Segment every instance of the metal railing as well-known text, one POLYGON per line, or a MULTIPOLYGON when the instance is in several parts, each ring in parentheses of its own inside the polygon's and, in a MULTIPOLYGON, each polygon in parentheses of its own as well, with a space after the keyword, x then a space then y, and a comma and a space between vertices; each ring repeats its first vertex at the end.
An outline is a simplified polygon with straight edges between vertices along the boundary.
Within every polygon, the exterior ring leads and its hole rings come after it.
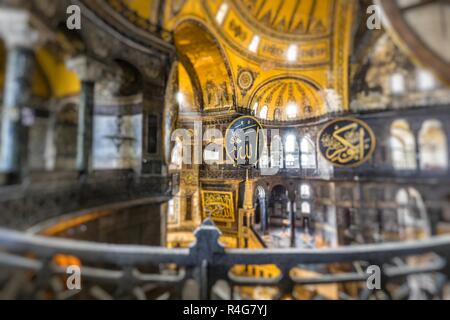
POLYGON ((0 229, 0 299, 163 299, 199 298, 204 299, 228 299, 247 298, 264 288, 270 289, 273 294, 270 298, 275 299, 307 297, 311 299, 363 299, 376 298, 397 299, 420 298, 439 299, 446 298, 449 272, 450 237, 442 236, 420 241, 314 250, 284 249, 227 249, 219 243, 220 232, 210 220, 206 220, 195 232, 196 241, 190 248, 182 249, 128 245, 113 245, 44 237, 4 229, 0 229), (62 265, 55 257, 72 257, 80 267, 82 288, 78 290, 68 290, 66 286, 66 265, 62 265), (364 269, 371 265, 380 267, 380 288, 372 290, 366 284, 371 274, 364 269), (270 277, 248 274, 247 270, 255 270, 255 266, 273 268, 279 271, 270 277))

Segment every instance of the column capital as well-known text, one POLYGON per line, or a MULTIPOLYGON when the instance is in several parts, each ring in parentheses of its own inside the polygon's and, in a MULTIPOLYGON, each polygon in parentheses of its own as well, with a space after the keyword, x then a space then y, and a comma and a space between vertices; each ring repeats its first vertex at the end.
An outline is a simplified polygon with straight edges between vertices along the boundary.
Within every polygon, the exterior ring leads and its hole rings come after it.
POLYGON ((67 60, 66 63, 67 68, 71 69, 76 73, 81 81, 86 81, 95 82, 100 79, 102 79, 105 74, 107 74, 107 66, 100 62, 86 55, 78 55, 80 56, 73 57, 67 60))
POLYGON ((5 42, 7 48, 17 48, 34 49, 49 40, 53 37, 51 31, 48 30, 43 23, 29 12, 25 10, 21 9, 4 8, 2 7, 0 11, 0 35, 5 42))

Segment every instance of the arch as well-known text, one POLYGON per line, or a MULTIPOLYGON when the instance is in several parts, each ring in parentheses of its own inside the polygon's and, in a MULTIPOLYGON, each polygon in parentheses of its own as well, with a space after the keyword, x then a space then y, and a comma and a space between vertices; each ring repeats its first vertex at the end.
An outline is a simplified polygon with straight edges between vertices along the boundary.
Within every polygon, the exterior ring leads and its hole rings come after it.
POLYGON ((273 120, 274 119, 276 121, 281 121, 281 112, 280 108, 276 108, 274 112, 273 120))
POLYGON ((269 155, 269 151, 268 146, 266 140, 261 151, 261 156, 259 162, 259 168, 264 169, 270 168, 269 167, 270 159, 269 155))
POLYGON ((201 95, 201 90, 200 86, 199 81, 195 72, 191 67, 188 72, 184 64, 180 63, 178 66, 178 89, 176 93, 176 97, 180 112, 194 112, 199 110, 199 106, 203 104, 203 101, 201 95), (195 76, 195 79, 192 77, 195 76))
POLYGON ((231 69, 229 65, 227 56, 214 35, 203 22, 193 18, 187 18, 177 24, 174 32, 175 44, 178 54, 184 57, 184 65, 188 73, 195 73, 201 88, 201 94, 203 102, 200 108, 204 110, 236 106, 236 101, 235 88, 231 69), (190 68, 186 67, 189 64, 190 68))
POLYGON ((172 132, 171 139, 171 141, 175 143, 176 144, 179 142, 181 147, 182 163, 187 165, 191 165, 192 163, 192 145, 191 147, 192 139, 192 135, 191 131, 189 131, 181 129, 177 129, 172 132))
POLYGON ((291 133, 286 136, 285 145, 285 165, 287 169, 297 169, 300 167, 299 158, 299 148, 296 134, 292 133, 291 133))
POLYGON ((259 114, 259 118, 263 119, 267 119, 268 117, 268 107, 265 103, 261 108, 259 114))
POLYGON ((259 102, 255 102, 253 106, 252 107, 252 114, 255 115, 257 114, 259 104, 257 103, 259 102))
POLYGON ((176 222, 175 214, 176 214, 174 206, 174 198, 173 198, 169 200, 167 206, 167 215, 168 221, 169 223, 173 223, 176 222))
POLYGON ((277 168, 281 169, 284 168, 284 149, 283 142, 281 136, 277 135, 275 136, 274 136, 271 142, 270 163, 270 167, 273 168, 277 168))
POLYGON ((178 135, 175 139, 175 143, 171 153, 171 159, 169 168, 172 170, 180 170, 182 169, 183 157, 183 144, 180 137, 178 135))
POLYGON ((76 73, 68 68, 63 61, 47 48, 39 48, 36 53, 36 62, 32 80, 33 94, 36 96, 47 98, 54 97, 61 98, 71 96, 79 93, 81 89, 81 83, 76 73))
POLYGON ((301 213, 303 214, 307 214, 307 215, 311 213, 311 204, 307 201, 303 201, 301 204, 301 213))
MULTIPOLYGON (((288 212, 287 208, 289 200, 288 197, 288 190, 285 186, 280 184, 273 187, 270 194, 269 207, 271 208, 270 217, 273 218, 271 222, 275 219, 288 219, 288 212)), ((280 223, 275 222, 275 224, 281 223, 281 221, 277 221, 280 223)))
MULTIPOLYGON (((193 109, 200 109, 204 105, 203 100, 202 88, 199 77, 194 67, 188 57, 184 53, 180 52, 176 55, 178 55, 179 64, 178 65, 178 88, 177 90, 185 96, 187 95, 187 103, 192 98, 192 107, 196 107, 193 109)), ((181 112, 186 108, 180 104, 181 112)))
POLYGON ((403 188, 398 190, 396 196, 398 228, 400 240, 415 240, 431 236, 431 228, 426 208, 421 195, 416 189, 410 187, 408 188, 403 188))
POLYGON ((301 164, 301 168, 304 169, 316 169, 317 165, 317 158, 315 145, 313 141, 308 137, 304 136, 301 140, 300 144, 301 164))
POLYGON ((312 197, 312 193, 311 186, 308 184, 304 183, 300 185, 300 198, 304 200, 313 198, 312 197))
POLYGON ((264 188, 265 187, 259 186, 257 186, 256 191, 256 196, 259 198, 265 198, 266 196, 266 192, 264 188))
POLYGON ((259 225, 259 228, 262 233, 265 233, 267 230, 268 220, 267 209, 266 192, 263 186, 257 186, 255 190, 255 224, 259 225))
POLYGON ((272 188, 269 199, 268 230, 270 245, 274 247, 286 248, 291 246, 293 240, 291 231, 293 213, 292 210, 293 205, 289 199, 288 190, 283 184, 278 184, 272 188))
POLYGON ((404 119, 395 120, 391 125, 389 142, 391 153, 392 166, 397 170, 417 170, 416 151, 416 143, 415 138, 408 122, 404 119))
POLYGON ((438 170, 436 171, 447 170, 448 166, 448 156, 447 137, 442 127, 442 123, 438 120, 432 119, 434 120, 428 120, 423 123, 420 131, 419 132, 419 152, 420 166, 421 170, 438 170))

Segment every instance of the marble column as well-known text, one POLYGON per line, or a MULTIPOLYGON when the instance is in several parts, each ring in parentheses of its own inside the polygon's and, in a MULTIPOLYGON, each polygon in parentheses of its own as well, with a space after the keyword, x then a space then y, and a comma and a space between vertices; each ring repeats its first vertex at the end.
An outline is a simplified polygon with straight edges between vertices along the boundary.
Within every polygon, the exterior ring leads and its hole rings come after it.
POLYGON ((296 208, 295 201, 288 201, 288 214, 290 221, 290 247, 295 249, 296 245, 296 208))
POLYGON ((100 79, 105 68, 101 63, 88 57, 83 55, 71 59, 66 63, 68 67, 76 72, 81 82, 81 86, 80 99, 78 113, 77 147, 76 167, 80 174, 84 175, 92 171, 93 165, 93 127, 94 113, 95 91, 95 82, 100 79))
POLYGON ((260 210, 261 218, 260 216, 261 222, 260 220, 261 226, 261 232, 265 235, 268 229, 268 218, 266 205, 266 201, 265 197, 260 197, 259 200, 260 210))
POLYGON ((26 136, 27 131, 22 122, 22 118, 23 110, 29 100, 31 93, 33 68, 35 60, 34 52, 35 48, 43 42, 47 36, 43 31, 39 31, 32 26, 32 16, 27 12, 22 10, 10 9, 2 9, 0 12, 0 35, 4 40, 7 50, 7 58, 6 75, 4 93, 4 101, 1 118, 0 171, 11 178, 15 181, 20 181, 22 171, 26 166, 25 160, 27 151, 26 136))

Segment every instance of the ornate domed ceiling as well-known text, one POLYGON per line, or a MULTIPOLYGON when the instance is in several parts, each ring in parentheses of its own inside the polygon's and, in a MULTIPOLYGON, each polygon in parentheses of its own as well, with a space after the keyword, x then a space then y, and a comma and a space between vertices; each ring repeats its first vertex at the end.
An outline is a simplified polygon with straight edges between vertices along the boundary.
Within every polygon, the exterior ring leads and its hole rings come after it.
POLYGON ((297 39, 301 39, 305 36, 324 36, 328 34, 330 29, 332 1, 327 0, 307 2, 308 1, 262 0, 247 0, 239 1, 233 0, 232 2, 242 10, 242 17, 251 24, 255 25, 255 29, 262 29, 264 33, 289 40, 297 39))
POLYGON ((233 107, 253 108, 254 99, 265 99, 268 92, 261 88, 273 79, 310 79, 317 89, 305 82, 284 80, 276 85, 278 89, 268 106, 270 110, 267 119, 273 119, 274 111, 278 108, 282 109, 280 118, 286 121, 290 87, 298 108, 297 119, 319 115, 326 110, 312 98, 321 94, 303 94, 314 90, 318 92, 333 91, 339 98, 340 104, 332 107, 336 109, 348 109, 348 58, 350 54, 353 14, 357 5, 357 0, 340 1, 335 0, 152 0, 107 0, 107 2, 136 27, 142 25, 142 29, 146 29, 146 25, 137 21, 155 21, 155 12, 159 13, 159 22, 165 29, 173 32, 179 60, 184 69, 178 74, 179 88, 190 87, 181 83, 190 81, 195 95, 194 100, 199 111, 227 110, 233 107), (311 108, 305 108, 309 103, 311 108))
POLYGON ((329 62, 330 46, 329 38, 333 19, 334 0, 307 1, 265 0, 247 0, 215 1, 201 0, 218 33, 222 35, 226 42, 245 56, 250 56, 258 61, 266 59, 276 62, 277 66, 290 68, 325 63, 329 62))
POLYGON ((250 107, 256 116, 269 120, 282 121, 289 121, 314 117, 322 113, 325 106, 321 95, 316 87, 304 80, 296 78, 278 78, 270 81, 258 88, 250 100, 250 107))

